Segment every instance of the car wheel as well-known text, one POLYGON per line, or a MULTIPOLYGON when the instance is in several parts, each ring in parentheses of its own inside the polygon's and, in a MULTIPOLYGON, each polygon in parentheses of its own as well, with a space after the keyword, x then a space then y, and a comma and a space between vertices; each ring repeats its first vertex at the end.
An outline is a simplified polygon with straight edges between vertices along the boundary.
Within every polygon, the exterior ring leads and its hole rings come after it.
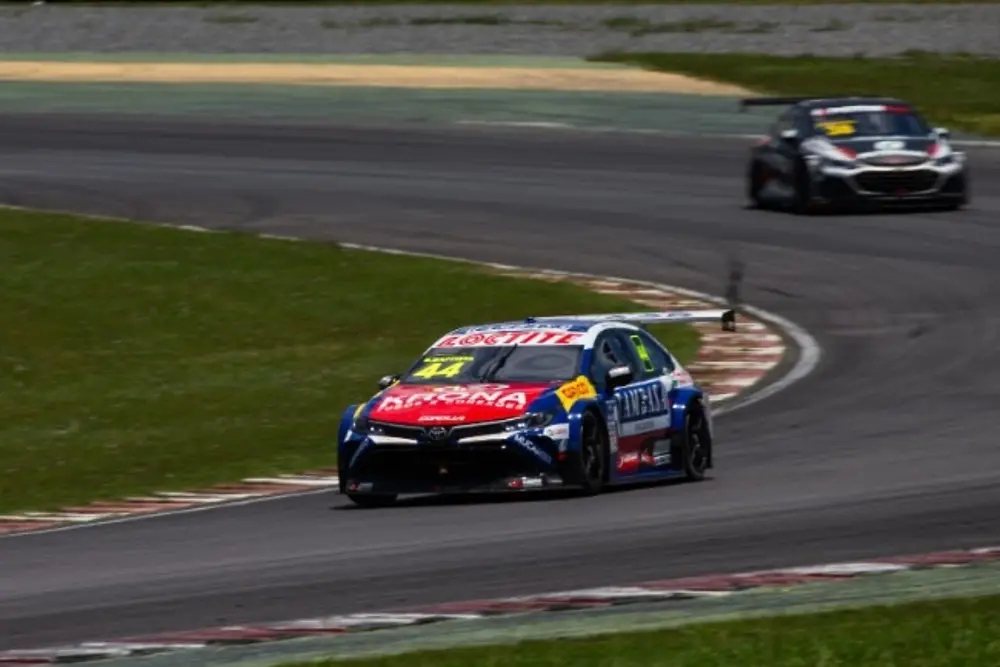
POLYGON ((747 194, 751 207, 761 209, 765 208, 765 204, 760 195, 761 188, 763 184, 763 173, 758 163, 755 161, 751 163, 747 178, 747 194))
POLYGON ((608 455, 608 443, 606 433, 597 418, 591 413, 587 411, 582 418, 582 432, 578 476, 581 492, 585 495, 594 495, 600 492, 604 484, 608 455))
POLYGON ((360 507, 369 508, 387 507, 393 505, 397 499, 397 495, 393 494, 353 494, 346 494, 351 501, 360 507))
POLYGON ((707 421, 700 407, 694 407, 685 416, 685 425, 683 431, 675 436, 674 450, 679 457, 686 479, 690 481, 700 481, 704 479, 706 470, 710 467, 712 455, 712 443, 707 421))
POLYGON ((812 198, 811 187, 806 169, 804 163, 800 161, 796 163, 793 178, 793 189, 792 212, 797 215, 809 215, 812 211, 812 198))

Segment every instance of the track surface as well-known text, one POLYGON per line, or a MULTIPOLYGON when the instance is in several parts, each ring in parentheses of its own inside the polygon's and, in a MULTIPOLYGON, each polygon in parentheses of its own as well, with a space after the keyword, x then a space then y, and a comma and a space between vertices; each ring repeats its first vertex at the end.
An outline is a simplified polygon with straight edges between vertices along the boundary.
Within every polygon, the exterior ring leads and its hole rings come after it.
POLYGON ((0 199, 14 203, 395 246, 492 260, 654 279, 718 293, 730 253, 748 262, 746 299, 808 327, 825 348, 820 369, 793 389, 720 419, 718 467, 714 482, 611 493, 594 499, 456 504, 429 503, 386 511, 353 511, 329 494, 52 534, 0 539, 0 648, 10 648, 195 627, 399 607, 422 603, 872 556, 996 542, 1000 529, 1000 448, 996 447, 1000 321, 993 306, 1000 277, 1000 153, 974 152, 976 195, 973 210, 951 213, 806 219, 742 209, 743 142, 475 130, 213 127, 147 122, 11 118, 0 123, 0 199))

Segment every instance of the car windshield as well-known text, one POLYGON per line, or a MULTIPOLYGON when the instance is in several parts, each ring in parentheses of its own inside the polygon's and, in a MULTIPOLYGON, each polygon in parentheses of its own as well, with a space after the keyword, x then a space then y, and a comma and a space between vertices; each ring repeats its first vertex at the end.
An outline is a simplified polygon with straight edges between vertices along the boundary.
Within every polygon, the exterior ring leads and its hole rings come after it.
POLYGON ((501 367, 495 370, 487 380, 491 382, 558 382, 570 380, 579 375, 579 362, 582 346, 539 346, 496 346, 453 348, 435 348, 430 350, 400 378, 402 384, 434 384, 439 383, 456 384, 478 382, 482 380, 484 374, 502 358, 507 357, 501 367))
POLYGON ((847 140, 871 137, 900 136, 912 137, 927 136, 930 132, 930 128, 922 118, 910 108, 877 105, 872 106, 838 107, 812 110, 812 119, 814 127, 820 135, 833 140, 847 140))

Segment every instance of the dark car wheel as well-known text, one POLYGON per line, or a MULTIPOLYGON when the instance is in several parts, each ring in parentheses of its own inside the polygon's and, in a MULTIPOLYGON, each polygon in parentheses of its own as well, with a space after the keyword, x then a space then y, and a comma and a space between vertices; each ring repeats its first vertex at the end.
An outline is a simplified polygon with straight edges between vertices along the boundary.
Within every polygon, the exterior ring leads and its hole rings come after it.
POLYGON ((812 211, 812 197, 811 186, 806 168, 804 162, 798 161, 795 166, 793 176, 793 197, 791 205, 792 212, 797 215, 809 215, 812 211))
POLYGON ((351 501, 360 507, 369 508, 387 507, 393 505, 397 499, 397 495, 393 494, 353 494, 346 494, 351 501))
POLYGON ((704 479, 706 470, 710 467, 712 455, 712 443, 707 421, 700 407, 694 407, 686 414, 684 430, 674 436, 673 450, 679 461, 687 479, 691 481, 700 481, 704 479))
POLYGON ((747 178, 747 194, 751 208, 766 209, 766 204, 761 197, 761 189, 765 182, 764 172, 760 165, 755 161, 753 161, 748 171, 747 178))
POLYGON ((578 460, 577 480, 584 495, 594 495, 600 492, 603 486, 608 459, 608 441, 606 433, 600 422, 593 414, 588 412, 582 416, 582 428, 581 447, 578 460))

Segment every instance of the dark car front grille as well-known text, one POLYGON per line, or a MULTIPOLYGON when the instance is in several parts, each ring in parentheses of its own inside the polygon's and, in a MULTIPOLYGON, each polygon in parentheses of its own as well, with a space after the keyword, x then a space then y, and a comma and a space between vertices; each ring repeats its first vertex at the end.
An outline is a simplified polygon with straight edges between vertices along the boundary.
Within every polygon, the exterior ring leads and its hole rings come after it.
POLYGON ((931 170, 912 170, 909 171, 862 172, 855 177, 860 189, 881 194, 895 194, 920 192, 933 189, 937 182, 939 175, 931 170))
POLYGON ((927 161, 927 157, 918 155, 917 156, 903 155, 878 155, 866 158, 862 162, 875 166, 886 166, 890 167, 903 166, 913 166, 921 164, 927 161))

